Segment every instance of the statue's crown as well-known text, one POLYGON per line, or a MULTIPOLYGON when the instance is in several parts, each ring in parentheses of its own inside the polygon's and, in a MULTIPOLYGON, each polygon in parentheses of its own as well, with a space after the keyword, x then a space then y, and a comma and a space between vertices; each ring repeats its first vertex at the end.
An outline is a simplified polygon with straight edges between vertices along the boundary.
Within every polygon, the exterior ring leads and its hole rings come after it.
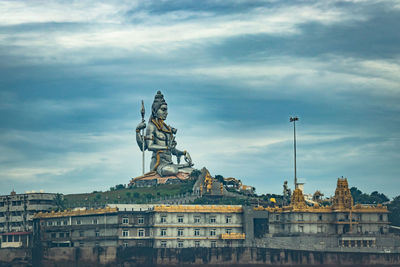
POLYGON ((157 91, 157 92, 154 99, 152 106, 152 111, 153 117, 154 115, 160 107, 161 105, 165 104, 165 105, 167 104, 161 91, 157 91))
POLYGON ((163 94, 162 95, 161 91, 157 91, 157 95, 156 93, 154 100, 154 103, 160 102, 164 104, 165 102, 166 104, 163 94))

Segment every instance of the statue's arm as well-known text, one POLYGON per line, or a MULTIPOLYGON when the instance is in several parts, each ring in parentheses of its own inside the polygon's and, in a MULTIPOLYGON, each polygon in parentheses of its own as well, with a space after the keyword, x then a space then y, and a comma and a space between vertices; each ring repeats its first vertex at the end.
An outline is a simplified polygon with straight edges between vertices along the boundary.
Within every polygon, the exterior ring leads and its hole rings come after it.
MULTIPOLYGON (((142 137, 140 131, 141 133, 142 129, 146 128, 146 123, 144 122, 142 122, 138 124, 136 128, 136 138, 137 144, 139 147, 142 152, 143 150, 143 142, 142 137)), ((148 149, 147 148, 147 146, 145 142, 144 150, 148 149)))
POLYGON ((175 148, 174 147, 171 151, 172 154, 179 157, 184 155, 187 153, 184 151, 182 151, 175 148))
POLYGON ((157 128, 151 123, 149 123, 146 133, 146 141, 148 150, 151 151, 156 152, 160 150, 167 150, 168 148, 167 146, 163 145, 157 144, 155 135, 155 131, 157 131, 157 128))

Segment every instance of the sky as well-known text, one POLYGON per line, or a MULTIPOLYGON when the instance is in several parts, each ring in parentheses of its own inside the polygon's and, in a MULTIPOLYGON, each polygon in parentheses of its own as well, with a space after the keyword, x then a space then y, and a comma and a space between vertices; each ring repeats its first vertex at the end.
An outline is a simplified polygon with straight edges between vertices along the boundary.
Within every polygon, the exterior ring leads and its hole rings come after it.
MULTIPOLYGON (((13 189, 18 193, 43 190, 47 192, 76 193, 106 190, 117 184, 127 184, 131 178, 142 174, 141 153, 136 143, 134 130, 141 120, 140 109, 141 99, 145 104, 147 120, 155 94, 159 90, 163 93, 169 109, 167 123, 177 129, 178 148, 189 151, 197 169, 206 167, 212 174, 238 178, 245 184, 255 186, 258 194, 273 193, 281 195, 285 179, 293 189, 293 123, 289 123, 290 116, 297 116, 297 175, 309 194, 319 190, 327 196, 333 195, 338 177, 347 177, 350 185, 368 193, 378 190, 391 198, 400 194, 400 30, 400 1, 388 0, 304 1, 262 0, 204 1, 71 1, 1 0, 0 9, 0 194, 9 194, 13 189)), ((146 152, 146 172, 149 168, 150 152, 146 152)))

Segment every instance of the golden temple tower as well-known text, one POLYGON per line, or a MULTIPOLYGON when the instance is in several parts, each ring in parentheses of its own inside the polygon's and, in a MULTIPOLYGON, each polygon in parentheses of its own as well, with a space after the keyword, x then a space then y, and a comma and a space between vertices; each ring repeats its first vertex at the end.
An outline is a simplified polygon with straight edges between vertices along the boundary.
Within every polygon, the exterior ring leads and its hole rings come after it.
POLYGON ((335 191, 335 195, 333 199, 333 203, 332 208, 335 209, 351 209, 353 205, 353 199, 351 195, 351 193, 348 186, 347 178, 338 178, 337 185, 337 187, 335 191))

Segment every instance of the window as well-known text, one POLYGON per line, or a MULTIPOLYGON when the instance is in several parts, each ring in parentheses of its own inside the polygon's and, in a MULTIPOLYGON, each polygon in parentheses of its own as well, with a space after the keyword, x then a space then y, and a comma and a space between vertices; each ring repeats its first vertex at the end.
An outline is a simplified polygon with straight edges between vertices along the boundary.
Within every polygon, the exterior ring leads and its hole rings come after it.
POLYGON ((381 213, 379 216, 379 221, 383 221, 383 215, 381 213))
POLYGON ((124 242, 123 245, 123 247, 128 247, 128 243, 126 242, 124 242))
POLYGON ((99 242, 95 242, 95 246, 97 247, 100 246, 99 242))
POLYGON ((68 221, 66 220, 64 220, 63 223, 63 225, 68 225, 68 221))
POLYGON ((194 236, 200 236, 200 229, 194 229, 194 236))
POLYGON ((65 235, 67 238, 70 237, 70 233, 68 232, 66 233, 65 234, 65 235))
POLYGON ((64 233, 59 233, 59 237, 62 238, 64 237, 64 233))
POLYGON ((322 221, 322 217, 323 219, 322 215, 318 215, 318 220, 321 221, 322 221))
POLYGON ((211 229, 210 232, 210 236, 216 236, 216 229, 211 229))
POLYGON ((195 241, 195 246, 196 248, 200 247, 200 241, 195 241))
POLYGON ((231 223, 232 221, 232 217, 230 216, 226 216, 226 223, 231 223))
POLYGON ((79 237, 84 237, 84 231, 79 231, 79 237))
POLYGON ((212 216, 214 217, 210 217, 210 223, 216 223, 216 217, 212 216))
POLYGON ((177 234, 177 236, 183 236, 183 229, 178 229, 177 234))
POLYGON ((95 236, 98 237, 100 236, 100 232, 99 231, 95 231, 95 236))
POLYGON ((200 217, 199 216, 195 216, 194 219, 194 223, 200 223, 200 217))
POLYGON ((98 224, 98 220, 97 219, 93 219, 92 223, 93 221, 93 224, 98 224))
POLYGON ((279 214, 278 216, 277 214, 275 219, 278 221, 279 219, 279 214))
POLYGON ((211 241, 211 247, 214 248, 216 247, 216 241, 211 241))
POLYGON ((51 238, 56 238, 56 233, 51 233, 51 238))
POLYGON ((78 225, 82 224, 81 223, 81 220, 77 220, 76 223, 78 225))
POLYGON ((3 235, 2 240, 2 242, 7 242, 7 236, 5 235, 3 235))
POLYGON ((183 216, 178 216, 178 223, 183 223, 183 216))
POLYGON ((143 237, 145 234, 145 230, 143 229, 139 229, 138 231, 138 235, 139 237, 143 237))
POLYGON ((166 248, 167 246, 166 241, 161 241, 161 246, 162 248, 166 248))
POLYGON ((20 240, 20 236, 19 235, 15 235, 14 238, 14 242, 19 242, 20 240))
POLYGON ((304 226, 301 226, 300 224, 299 228, 299 232, 303 233, 304 231, 304 226))
POLYGON ((303 221, 304 219, 303 218, 303 214, 299 214, 299 221, 303 221))
POLYGON ((84 242, 79 242, 79 246, 81 247, 84 246, 84 242))
POLYGON ((128 217, 123 217, 122 220, 122 224, 128 224, 129 222, 129 221, 128 217))
POLYGON ((233 233, 232 232, 232 229, 226 229, 226 233, 229 234, 233 233))
POLYGON ((60 226, 61 225, 61 221, 57 221, 57 226, 60 226))
POLYGON ((127 230, 123 230, 122 233, 123 238, 124 237, 128 237, 129 235, 129 231, 127 230))
POLYGON ((139 217, 138 220, 138 224, 144 224, 144 218, 143 217, 139 217))
POLYGON ((166 236, 166 229, 161 229, 161 236, 166 236))
POLYGON ((48 221, 47 225, 50 226, 54 225, 53 224, 53 222, 52 221, 48 221))
POLYGON ((165 219, 167 219, 166 216, 161 216, 161 223, 166 223, 167 220, 165 219))
POLYGON ((318 225, 320 226, 317 226, 317 233, 322 233, 323 231, 322 230, 322 226, 318 225))
POLYGON ((184 241, 179 241, 178 244, 178 248, 183 248, 184 247, 183 242, 184 241))

